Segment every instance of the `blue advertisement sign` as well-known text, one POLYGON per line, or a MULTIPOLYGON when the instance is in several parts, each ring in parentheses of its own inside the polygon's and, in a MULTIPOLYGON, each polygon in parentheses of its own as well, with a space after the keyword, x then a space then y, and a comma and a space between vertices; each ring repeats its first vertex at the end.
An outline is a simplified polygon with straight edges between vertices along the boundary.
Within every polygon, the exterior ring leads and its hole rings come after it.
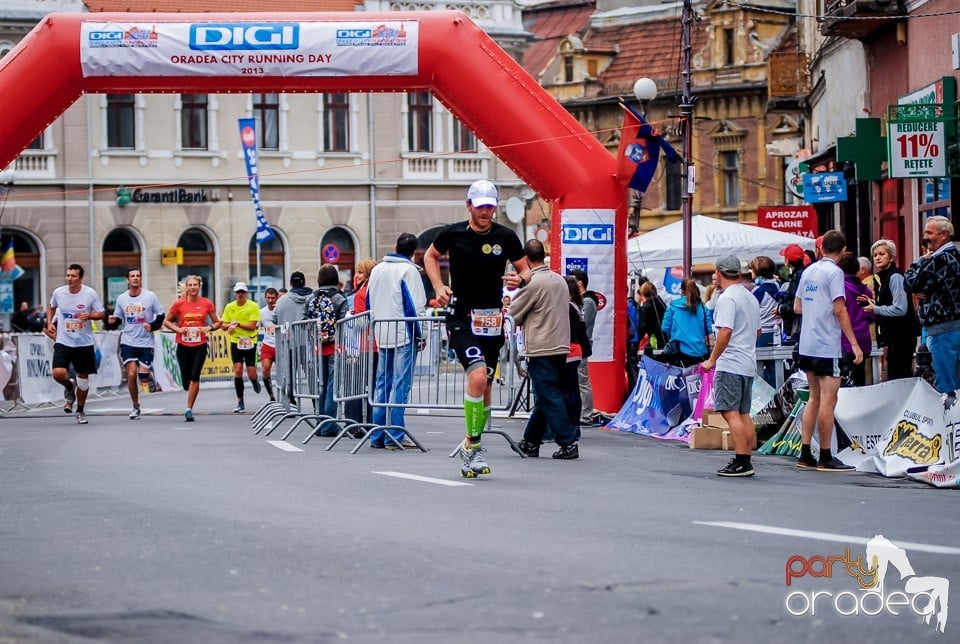
POLYGON ((616 416, 605 426, 610 429, 662 437, 692 413, 684 369, 664 364, 643 355, 641 362, 636 385, 632 393, 616 416))
POLYGON ((827 172, 825 173, 806 173, 803 177, 803 199, 809 204, 842 202, 847 200, 847 185, 843 172, 827 172))
POLYGON ((567 257, 565 260, 565 275, 570 275, 575 270, 580 270, 589 275, 588 267, 589 263, 588 258, 584 257, 567 257))

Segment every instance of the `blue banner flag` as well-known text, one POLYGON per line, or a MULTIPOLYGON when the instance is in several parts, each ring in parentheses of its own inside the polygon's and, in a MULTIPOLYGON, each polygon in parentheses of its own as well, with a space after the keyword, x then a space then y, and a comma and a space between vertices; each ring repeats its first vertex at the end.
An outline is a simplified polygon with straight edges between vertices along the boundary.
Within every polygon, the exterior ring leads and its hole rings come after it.
POLYGON ((674 438, 668 432, 691 414, 691 405, 687 387, 687 377, 684 369, 661 363, 646 356, 642 356, 637 382, 633 391, 619 412, 606 426, 611 429, 660 437, 674 438))
POLYGON ((267 242, 274 238, 275 234, 264 216, 260 202, 259 191, 256 122, 253 118, 238 119, 241 140, 249 185, 256 215, 256 240, 258 244, 267 242))
POLYGON ((616 177, 618 182, 640 192, 646 191, 655 173, 661 150, 665 153, 670 162, 679 158, 675 150, 658 132, 654 126, 646 122, 643 117, 628 106, 621 104, 625 111, 618 151, 616 177))

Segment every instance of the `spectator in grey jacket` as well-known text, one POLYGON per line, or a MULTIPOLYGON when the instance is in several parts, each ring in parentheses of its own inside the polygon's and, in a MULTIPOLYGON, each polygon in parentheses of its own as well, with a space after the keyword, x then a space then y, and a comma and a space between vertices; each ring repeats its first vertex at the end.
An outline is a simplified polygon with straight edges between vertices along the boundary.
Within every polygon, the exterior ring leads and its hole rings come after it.
MULTIPOLYGON (((556 459, 575 459, 579 456, 576 431, 567 413, 563 395, 565 384, 562 378, 570 345, 569 290, 564 278, 553 272, 544 264, 545 254, 542 243, 536 240, 529 240, 524 247, 527 263, 531 270, 531 280, 512 301, 509 313, 524 330, 524 344, 530 377, 536 400, 536 408, 540 409, 560 449, 551 455, 556 459)), ((543 439, 542 430, 528 424, 524 437, 519 445, 527 456, 536 457, 543 439)))

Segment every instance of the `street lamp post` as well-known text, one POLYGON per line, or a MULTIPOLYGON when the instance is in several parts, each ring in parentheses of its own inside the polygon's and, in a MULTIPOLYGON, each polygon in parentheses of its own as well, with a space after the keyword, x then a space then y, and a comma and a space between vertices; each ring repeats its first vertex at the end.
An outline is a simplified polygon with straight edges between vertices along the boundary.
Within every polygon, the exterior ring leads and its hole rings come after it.
POLYGON ((682 197, 683 246, 682 251, 683 271, 684 277, 692 277, 692 198, 695 187, 695 169, 692 158, 692 134, 694 105, 691 87, 691 24, 695 18, 691 0, 684 0, 682 18, 682 93, 680 105, 681 126, 683 139, 683 177, 684 183, 682 197))
MULTIPOLYGON (((649 78, 644 77, 639 79, 634 83, 633 92, 639 104, 640 108, 639 112, 641 117, 646 121, 646 111, 648 103, 656 98, 657 94, 657 87, 655 81, 649 78)), ((631 234, 639 230, 639 221, 642 205, 642 193, 638 193, 633 202, 633 214, 631 218, 631 222, 636 228, 636 230, 627 231, 631 234)))

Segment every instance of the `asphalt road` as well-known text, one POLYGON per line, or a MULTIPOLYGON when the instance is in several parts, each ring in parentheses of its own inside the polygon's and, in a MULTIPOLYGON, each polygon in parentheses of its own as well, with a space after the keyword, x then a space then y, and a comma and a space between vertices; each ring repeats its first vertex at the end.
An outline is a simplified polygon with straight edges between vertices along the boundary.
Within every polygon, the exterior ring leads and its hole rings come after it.
MULTIPOLYGON (((251 432, 249 415, 233 416, 231 390, 202 390, 195 424, 182 421, 183 393, 144 397, 144 419, 129 422, 125 398, 88 404, 89 425, 82 427, 57 410, 0 417, 0 643, 13 642, 518 642, 956 642, 960 617, 948 618, 944 635, 901 606, 898 614, 840 616, 828 595, 819 597, 814 616, 804 609, 804 597, 815 591, 852 594, 838 601, 846 613, 861 593, 840 562, 830 578, 806 575, 785 586, 787 559, 800 568, 814 556, 863 555, 865 541, 878 534, 904 545, 917 577, 938 576, 960 586, 960 526, 956 493, 864 474, 828 474, 796 470, 788 458, 756 456, 754 479, 720 479, 713 473, 729 459, 729 452, 689 450, 685 445, 594 429, 584 430, 580 460, 520 459, 497 435, 486 438, 493 474, 476 481, 459 478, 459 461, 447 457, 462 436, 462 418, 409 413, 408 424, 429 452, 366 449, 353 456, 347 443, 325 452, 326 438, 302 446, 303 427, 284 446, 251 432)), ((904 582, 893 568, 886 575, 884 593, 904 589, 904 582)), ((523 421, 496 419, 495 423, 519 439, 523 421)))

